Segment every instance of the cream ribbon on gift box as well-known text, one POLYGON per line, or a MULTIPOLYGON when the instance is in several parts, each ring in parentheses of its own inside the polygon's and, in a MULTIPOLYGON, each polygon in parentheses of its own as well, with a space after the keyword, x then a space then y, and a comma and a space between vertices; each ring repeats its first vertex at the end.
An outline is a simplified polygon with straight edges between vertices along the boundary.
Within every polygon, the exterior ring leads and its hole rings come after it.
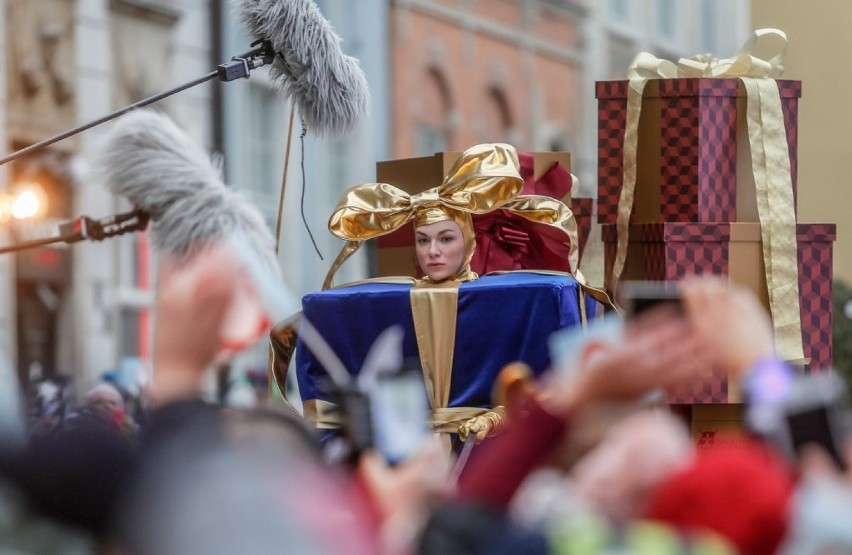
POLYGON ((630 218, 636 182, 638 128, 644 88, 649 79, 703 77, 716 78, 737 77, 743 82, 747 96, 747 124, 756 192, 770 308, 775 334, 777 355, 783 359, 798 364, 806 363, 803 350, 798 285, 796 227, 789 154, 779 92, 775 80, 783 71, 782 61, 787 49, 787 36, 776 28, 757 29, 733 58, 719 59, 706 55, 680 59, 677 64, 645 52, 638 54, 629 68, 628 103, 624 144, 623 184, 619 201, 617 224, 617 250, 609 288, 615 291, 626 261, 630 218), (769 35, 780 39, 775 55, 768 59, 757 57, 754 53, 758 40, 769 35))

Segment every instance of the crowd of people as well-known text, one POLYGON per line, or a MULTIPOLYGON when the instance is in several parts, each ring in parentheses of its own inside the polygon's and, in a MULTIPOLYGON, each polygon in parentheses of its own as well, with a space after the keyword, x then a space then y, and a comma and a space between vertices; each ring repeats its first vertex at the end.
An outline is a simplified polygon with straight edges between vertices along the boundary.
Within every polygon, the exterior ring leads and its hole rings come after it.
MULTIPOLYGON (((793 453, 771 433, 782 420, 786 396, 793 390, 793 371, 774 357, 772 328, 765 310, 751 293, 713 278, 691 278, 680 283, 681 307, 663 306, 626 323, 620 341, 587 341, 572 375, 556 372, 507 397, 504 429, 476 446, 460 474, 439 441, 428 441, 409 459, 390 466, 377 451, 365 450, 350 464, 331 464, 299 415, 282 406, 249 410, 227 409, 199 399, 206 370, 221 360, 222 330, 245 275, 221 271, 231 257, 226 247, 210 247, 180 265, 163 264, 158 282, 153 360, 154 378, 145 390, 145 424, 141 429, 128 417, 116 388, 105 384, 90 391, 79 411, 52 433, 32 435, 27 443, 5 442, 0 457, 0 546, 19 553, 128 553, 621 553, 792 554, 843 553, 852 550, 847 515, 852 515, 852 478, 827 452, 812 444, 793 453), (698 452, 683 421, 646 393, 688 382, 710 365, 743 385, 754 425, 742 441, 698 452)), ((7 420, 6 428, 24 424, 7 420)))

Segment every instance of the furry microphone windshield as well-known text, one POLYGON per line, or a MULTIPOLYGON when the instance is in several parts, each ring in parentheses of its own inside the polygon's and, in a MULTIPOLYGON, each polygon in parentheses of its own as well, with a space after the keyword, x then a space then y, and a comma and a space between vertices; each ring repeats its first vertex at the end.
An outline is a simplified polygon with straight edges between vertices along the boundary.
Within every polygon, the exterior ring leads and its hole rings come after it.
POLYGON ((356 58, 343 54, 340 46, 341 40, 312 0, 232 0, 233 5, 246 31, 256 39, 270 41, 276 53, 275 60, 270 70, 270 77, 296 104, 300 114, 310 129, 321 135, 340 137, 354 130, 368 114, 369 90, 366 78, 356 58))
POLYGON ((267 271, 280 275, 274 249, 275 241, 261 213, 251 201, 223 183, 221 169, 199 145, 166 116, 155 112, 139 110, 124 116, 112 125, 92 163, 97 176, 112 192, 128 199, 134 207, 147 213, 151 219, 154 246, 161 252, 182 256, 197 248, 238 234, 267 271))

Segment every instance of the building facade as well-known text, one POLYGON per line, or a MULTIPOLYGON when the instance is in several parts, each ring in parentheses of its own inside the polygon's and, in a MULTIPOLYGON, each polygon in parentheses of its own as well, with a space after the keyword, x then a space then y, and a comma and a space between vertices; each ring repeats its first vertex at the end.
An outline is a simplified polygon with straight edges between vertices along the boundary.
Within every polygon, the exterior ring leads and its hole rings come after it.
MULTIPOLYGON (((819 10, 810 10, 807 5, 788 0, 779 1, 753 0, 752 17, 756 27, 774 27, 786 31, 789 47, 785 60, 785 78, 802 80, 802 97, 800 102, 798 156, 798 220, 802 222, 837 223, 837 238, 834 248, 834 278, 844 281, 847 287, 852 285, 852 223, 848 219, 850 194, 846 184, 849 172, 847 163, 852 155, 852 146, 848 139, 852 110, 846 95, 852 85, 852 69, 844 63, 834 64, 837 54, 850 51, 844 45, 849 42, 852 49, 852 36, 847 32, 852 18, 852 4, 839 0, 821 3, 819 10)), ((835 318, 844 316, 836 313, 835 318)))
MULTIPOLYGON (((211 71, 211 2, 198 0, 141 1, 137 0, 11 0, 4 2, 3 49, 5 54, 3 150, 12 152, 211 71)), ((144 233, 96 243, 82 242, 3 255, 0 264, 5 293, 0 328, 4 349, 17 367, 21 381, 64 376, 84 385, 105 371, 136 367, 148 356, 153 263, 144 233)), ((41 212, 26 220, 4 219, 2 232, 7 245, 58 234, 57 224, 83 214, 98 219, 130 208, 129 204, 92 180, 86 163, 105 127, 99 127, 61 141, 3 167, 4 193, 13 195, 23 188, 32 187, 41 193, 41 212)), ((193 88, 156 105, 183 125, 198 140, 209 145, 211 134, 211 85, 193 88)))

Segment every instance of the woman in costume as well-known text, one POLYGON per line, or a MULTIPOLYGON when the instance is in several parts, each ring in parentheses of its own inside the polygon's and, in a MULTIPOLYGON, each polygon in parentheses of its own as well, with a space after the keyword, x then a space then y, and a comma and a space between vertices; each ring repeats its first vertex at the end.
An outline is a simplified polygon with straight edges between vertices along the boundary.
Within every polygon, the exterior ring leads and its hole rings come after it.
MULTIPOLYGON (((469 252, 468 243, 465 239, 465 235, 459 222, 451 218, 424 224, 415 226, 415 251, 418 264, 424 275, 424 280, 428 280, 433 283, 439 283, 448 279, 465 280, 466 274, 470 272, 469 265, 473 253, 469 252)), ((472 230, 468 230, 469 237, 472 230)))
MULTIPOLYGON (((463 438, 473 431, 479 439, 500 429, 502 421, 502 409, 477 406, 450 406, 453 360, 459 292, 460 285, 478 279, 470 265, 476 245, 472 215, 488 213, 498 209, 545 226, 559 235, 567 246, 568 257, 567 266, 578 282, 583 283, 582 276, 576 271, 578 254, 576 222, 567 206, 552 197, 520 194, 524 186, 516 149, 506 144, 482 144, 465 151, 438 187, 413 195, 387 183, 369 183, 353 187, 346 192, 330 218, 329 229, 335 235, 347 241, 331 268, 324 284, 323 290, 330 288, 337 269, 367 240, 393 232, 412 221, 415 233, 415 253, 424 276, 414 282, 410 292, 410 305, 419 354, 433 414, 431 425, 435 431, 460 434, 463 438)), ((280 383, 281 367, 289 360, 283 350, 293 343, 293 335, 279 332, 272 335, 273 356, 277 359, 280 383)), ((305 415, 321 427, 325 427, 321 413, 312 401, 306 405, 305 415)), ((491 384, 482 382, 475 385, 490 392, 491 384)), ((465 371, 476 372, 475 368, 466 367, 465 371)), ((542 329, 540 333, 546 337, 547 329, 542 329)))

